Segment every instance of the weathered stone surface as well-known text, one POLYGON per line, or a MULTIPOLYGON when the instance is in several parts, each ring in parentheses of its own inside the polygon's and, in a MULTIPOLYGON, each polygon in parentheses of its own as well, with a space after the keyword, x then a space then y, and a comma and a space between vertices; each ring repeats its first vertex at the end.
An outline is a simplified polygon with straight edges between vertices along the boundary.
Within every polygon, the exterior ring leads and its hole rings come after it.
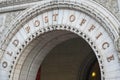
POLYGON ((120 10, 119 5, 120 7, 119 0, 92 0, 95 1, 103 6, 116 16, 119 20, 120 22, 120 10))
POLYGON ((9 31, 12 27, 11 25, 10 27, 11 23, 16 19, 14 18, 18 18, 16 17, 23 11, 18 11, 16 12, 12 12, 1 14, 0 15, 0 41, 2 44, 3 40, 3 39, 5 36, 9 31))
POLYGON ((0 17, 0 35, 1 33, 4 28, 5 19, 6 15, 5 14, 1 14, 0 17))
POLYGON ((5 26, 9 26, 9 25, 11 22, 12 21, 19 15, 21 11, 16 11, 18 12, 14 12, 6 13, 5 26))
POLYGON ((39 1, 43 1, 41 0, 3 0, 1 1, 0 2, 0 7, 3 7, 16 5, 29 3, 39 1))

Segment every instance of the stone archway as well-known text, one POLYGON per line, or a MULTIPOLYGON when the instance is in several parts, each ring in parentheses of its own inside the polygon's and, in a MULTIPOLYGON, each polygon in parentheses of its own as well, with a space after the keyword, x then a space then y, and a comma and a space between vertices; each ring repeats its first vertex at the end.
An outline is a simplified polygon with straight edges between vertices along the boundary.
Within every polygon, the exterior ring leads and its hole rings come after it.
MULTIPOLYGON (((117 54, 118 54, 117 50, 115 48, 114 43, 118 38, 118 30, 119 24, 115 18, 107 11, 99 5, 101 7, 98 7, 98 4, 96 4, 90 1, 83 1, 85 0, 77 1, 72 0, 70 1, 60 1, 62 2, 57 1, 53 1, 49 0, 51 1, 44 1, 39 4, 41 5, 38 5, 28 10, 20 16, 12 26, 14 26, 9 33, 7 38, 5 38, 5 41, 3 45, 4 53, 3 51, 3 56, 1 60, 1 75, 0 75, 2 80, 9 80, 7 79, 13 80, 17 80, 20 73, 20 68, 16 75, 17 68, 16 68, 18 61, 22 58, 24 63, 24 61, 26 57, 21 57, 21 56, 26 49, 26 46, 29 46, 30 43, 38 37, 43 34, 50 31, 62 30, 69 31, 80 36, 81 37, 90 45, 93 50, 94 51, 99 63, 101 71, 101 79, 103 80, 107 80, 111 79, 115 80, 119 79, 120 67, 119 63, 118 62, 118 58, 117 54), (97 5, 98 8, 94 9, 97 5), (106 13, 105 15, 103 14, 106 13)), ((45 47, 49 49, 51 49, 50 45, 45 47)), ((60 36, 55 33, 55 36, 60 36)), ((44 41, 41 44, 45 45, 44 41)), ((40 58, 42 59, 45 54, 40 58)), ((26 76, 30 76, 29 73, 28 75, 24 75, 26 76)), ((50 39, 53 37, 47 37, 50 39)), ((44 49, 41 49, 45 51, 46 54, 47 53, 44 49)), ((21 66, 22 68, 22 63, 21 66)), ((32 65, 31 68, 32 70, 32 65)))
POLYGON ((86 41, 82 39, 82 38, 78 36, 60 43, 61 44, 56 45, 47 55, 42 62, 41 66, 40 66, 37 78, 37 80, 49 80, 47 79, 52 80, 101 80, 100 71, 99 67, 98 62, 94 53, 91 48, 86 42, 86 41))

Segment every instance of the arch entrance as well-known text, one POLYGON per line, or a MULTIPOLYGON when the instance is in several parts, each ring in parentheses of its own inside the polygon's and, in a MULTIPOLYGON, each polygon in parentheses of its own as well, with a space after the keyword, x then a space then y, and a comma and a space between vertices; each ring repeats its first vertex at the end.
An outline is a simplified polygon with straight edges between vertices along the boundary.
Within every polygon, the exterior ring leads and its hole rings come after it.
MULTIPOLYGON (((86 7, 87 4, 92 4, 91 2, 87 3, 83 0, 79 1, 81 2, 74 1, 70 1, 70 2, 66 1, 60 2, 53 1, 49 2, 43 2, 44 4, 40 3, 40 5, 38 5, 30 9, 24 13, 23 13, 21 17, 18 18, 17 22, 12 25, 14 27, 8 35, 9 36, 5 41, 4 46, 3 44, 3 49, 5 49, 1 62, 0 69, 2 73, 0 76, 2 80, 9 80, 7 79, 14 80, 32 80, 36 79, 36 76, 40 66, 46 55, 58 44, 64 41, 74 38, 78 37, 84 39, 94 53, 98 61, 101 75, 101 80, 119 80, 120 66, 119 64, 118 53, 114 45, 114 41, 118 38, 117 27, 114 28, 114 26, 118 26, 117 21, 110 23, 108 22, 114 19, 110 17, 110 20, 108 17, 103 20, 99 17, 101 16, 103 19, 104 15, 103 14, 99 12, 100 15, 92 14, 90 10, 92 10, 90 6, 86 7), (87 11, 91 13, 90 14, 88 13, 87 15, 87 11)), ((106 12, 108 11, 106 11, 100 7, 100 11, 101 9, 106 12)), ((95 3, 93 7, 98 6, 95 3)), ((95 11, 99 11, 99 9, 95 11)))
POLYGON ((97 59, 94 53, 90 47, 82 38, 78 37, 74 38, 73 38, 65 41, 59 44, 53 48, 45 58, 42 63, 38 73, 37 76, 36 80, 57 80, 55 79, 60 80, 101 80, 100 71, 100 70, 97 59))

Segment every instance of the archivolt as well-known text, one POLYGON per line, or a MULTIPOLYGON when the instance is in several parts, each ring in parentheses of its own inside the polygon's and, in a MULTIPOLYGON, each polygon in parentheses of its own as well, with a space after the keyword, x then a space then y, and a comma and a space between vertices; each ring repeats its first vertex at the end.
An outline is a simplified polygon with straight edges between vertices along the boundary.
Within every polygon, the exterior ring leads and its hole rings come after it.
POLYGON ((40 65, 42 62, 44 58, 49 52, 50 50, 58 44, 64 41, 69 39, 78 37, 79 36, 81 37, 89 44, 96 54, 96 56, 99 62, 100 66, 102 79, 106 78, 104 76, 105 71, 103 65, 104 67, 102 55, 101 57, 100 53, 98 48, 97 50, 97 45, 95 45, 94 41, 92 41, 90 37, 88 35, 73 27, 68 26, 64 25, 53 25, 55 26, 50 26, 42 29, 36 32, 29 37, 28 40, 25 41, 26 44, 23 44, 24 46, 25 47, 18 49, 24 52, 20 53, 22 52, 18 53, 20 54, 19 59, 15 67, 14 68, 14 72, 13 70, 14 77, 13 75, 12 80, 17 80, 15 79, 22 80, 23 80, 23 77, 26 80, 31 80, 35 79, 36 75, 40 65), (35 44, 40 44, 38 45, 39 50, 35 50, 40 52, 34 52, 32 53, 31 49, 33 48, 35 44), (36 61, 40 63, 39 64, 38 63, 36 67, 36 61), (19 68, 19 72, 23 72, 18 74, 18 70, 19 68), (37 37, 39 37, 38 39, 34 41, 37 37), (32 57, 35 56, 35 57, 33 60, 32 57), (24 48, 27 46, 28 46, 28 48, 24 48), (31 78, 31 73, 33 76, 31 78), (29 64, 31 63, 31 65, 27 65, 29 64), (34 75, 33 74, 33 72, 35 72, 34 75), (48 36, 50 37, 45 37, 48 36), (36 54, 37 56, 34 55, 36 54), (38 61, 36 60, 39 59, 38 61), (15 77, 18 76, 20 77, 15 77), (34 34, 34 38, 33 36, 34 34), (31 55, 31 59, 30 57, 31 55), (69 32, 66 32, 67 31, 69 32), (76 34, 78 35, 75 35, 76 34), (53 36, 50 36, 51 35, 53 36), (38 41, 40 42, 37 42, 38 41), (31 43, 33 44, 30 44, 31 43), (26 61, 27 60, 29 61, 26 61))

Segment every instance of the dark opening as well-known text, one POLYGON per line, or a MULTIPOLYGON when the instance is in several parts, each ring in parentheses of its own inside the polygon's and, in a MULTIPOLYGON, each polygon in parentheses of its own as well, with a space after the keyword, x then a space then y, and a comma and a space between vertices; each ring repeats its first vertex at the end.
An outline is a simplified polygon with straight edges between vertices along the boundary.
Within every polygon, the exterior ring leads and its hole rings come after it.
POLYGON ((75 38, 73 39, 68 40, 64 42, 63 42, 52 49, 46 57, 43 62, 38 72, 36 80, 101 80, 100 70, 98 62, 96 58, 95 54, 91 48, 83 39, 79 38, 75 38))

